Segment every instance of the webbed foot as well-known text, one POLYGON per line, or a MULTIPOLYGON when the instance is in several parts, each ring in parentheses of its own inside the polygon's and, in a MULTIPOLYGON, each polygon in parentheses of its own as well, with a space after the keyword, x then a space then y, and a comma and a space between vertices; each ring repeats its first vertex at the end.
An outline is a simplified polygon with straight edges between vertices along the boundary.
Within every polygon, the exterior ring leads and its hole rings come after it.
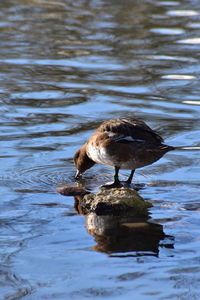
POLYGON ((111 183, 106 184, 101 186, 101 188, 111 189, 112 188, 119 188, 123 187, 123 184, 119 181, 114 181, 114 182, 110 184, 111 183))

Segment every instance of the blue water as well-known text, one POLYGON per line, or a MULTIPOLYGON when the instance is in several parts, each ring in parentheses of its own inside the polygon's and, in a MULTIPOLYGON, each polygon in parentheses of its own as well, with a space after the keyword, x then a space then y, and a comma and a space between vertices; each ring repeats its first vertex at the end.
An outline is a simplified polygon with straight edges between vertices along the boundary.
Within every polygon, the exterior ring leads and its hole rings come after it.
MULTIPOLYGON (((55 299, 154 299, 199 299, 200 267, 200 195, 199 181, 200 161, 199 157, 200 145, 200 88, 199 84, 200 68, 199 54, 200 34, 200 9, 198 1, 136 1, 132 0, 120 1, 84 1, 2 0, 0 15, 0 150, 0 190, 1 194, 0 209, 0 299, 55 299), (139 194, 153 205, 149 210, 150 222, 158 225, 147 235, 133 233, 134 220, 125 217, 99 216, 92 214, 85 216, 77 212, 73 197, 64 197, 57 192, 57 187, 64 185, 75 185, 73 155, 102 121, 110 118, 132 116, 141 118, 162 135, 168 145, 183 147, 167 154, 156 163, 136 171, 133 182, 146 184, 139 194)), ((100 185, 112 180, 113 170, 107 166, 96 165, 86 173, 81 184, 97 192, 100 185)), ((124 180, 129 173, 121 170, 120 175, 124 180)))

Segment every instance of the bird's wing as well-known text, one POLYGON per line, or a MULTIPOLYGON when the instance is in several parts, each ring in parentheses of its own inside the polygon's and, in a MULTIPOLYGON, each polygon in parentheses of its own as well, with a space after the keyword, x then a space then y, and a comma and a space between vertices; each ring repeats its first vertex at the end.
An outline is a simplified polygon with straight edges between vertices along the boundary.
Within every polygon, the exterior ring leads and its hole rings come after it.
POLYGON ((159 144, 163 142, 163 139, 154 131, 147 125, 142 121, 134 119, 114 119, 116 120, 111 120, 103 122, 99 128, 99 130, 104 132, 108 134, 108 136, 117 142, 143 142, 159 144))
POLYGON ((127 142, 125 143, 134 142, 144 142, 146 141, 141 139, 135 138, 134 137, 130 135, 126 135, 122 134, 114 133, 111 131, 105 131, 105 132, 109 137, 110 138, 116 142, 127 142))

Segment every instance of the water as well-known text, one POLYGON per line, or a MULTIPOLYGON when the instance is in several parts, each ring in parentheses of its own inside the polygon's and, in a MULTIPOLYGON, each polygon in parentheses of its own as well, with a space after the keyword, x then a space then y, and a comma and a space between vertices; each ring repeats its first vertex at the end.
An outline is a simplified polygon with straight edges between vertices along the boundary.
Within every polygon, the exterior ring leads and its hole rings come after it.
MULTIPOLYGON (((122 299, 199 299, 200 267, 200 234, 199 160, 200 96, 199 78, 200 74, 199 52, 200 36, 200 10, 199 1, 157 1, 145 0, 85 1, 1 0, 0 23, 0 127, 1 168, 0 179, 1 196, 0 209, 0 299, 7 299, 122 299), (85 141, 102 120, 111 118, 135 116, 144 120, 161 134, 169 145, 186 147, 167 154, 159 161, 152 165, 136 171, 135 182, 147 185, 138 193, 153 205, 149 212, 154 223, 148 235, 134 233, 131 219, 108 216, 79 215, 74 207, 74 198, 58 195, 56 188, 64 184, 73 185, 75 169, 72 158, 74 153, 85 141)), ((111 180, 113 170, 108 167, 97 165, 85 174, 83 184, 95 191, 103 183, 111 180)), ((128 173, 122 170, 120 177, 125 178, 128 173)))

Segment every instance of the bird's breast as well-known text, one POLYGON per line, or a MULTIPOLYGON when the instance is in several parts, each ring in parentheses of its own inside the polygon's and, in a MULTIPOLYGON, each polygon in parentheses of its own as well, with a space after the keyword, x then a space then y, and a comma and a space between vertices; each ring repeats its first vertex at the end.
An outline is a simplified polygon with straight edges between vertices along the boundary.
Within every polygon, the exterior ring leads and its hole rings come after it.
POLYGON ((87 154, 89 157, 91 159, 97 163, 105 165, 114 166, 115 166, 115 164, 114 157, 110 155, 109 154, 106 148, 102 146, 96 146, 91 143, 89 143, 87 149, 87 154))

